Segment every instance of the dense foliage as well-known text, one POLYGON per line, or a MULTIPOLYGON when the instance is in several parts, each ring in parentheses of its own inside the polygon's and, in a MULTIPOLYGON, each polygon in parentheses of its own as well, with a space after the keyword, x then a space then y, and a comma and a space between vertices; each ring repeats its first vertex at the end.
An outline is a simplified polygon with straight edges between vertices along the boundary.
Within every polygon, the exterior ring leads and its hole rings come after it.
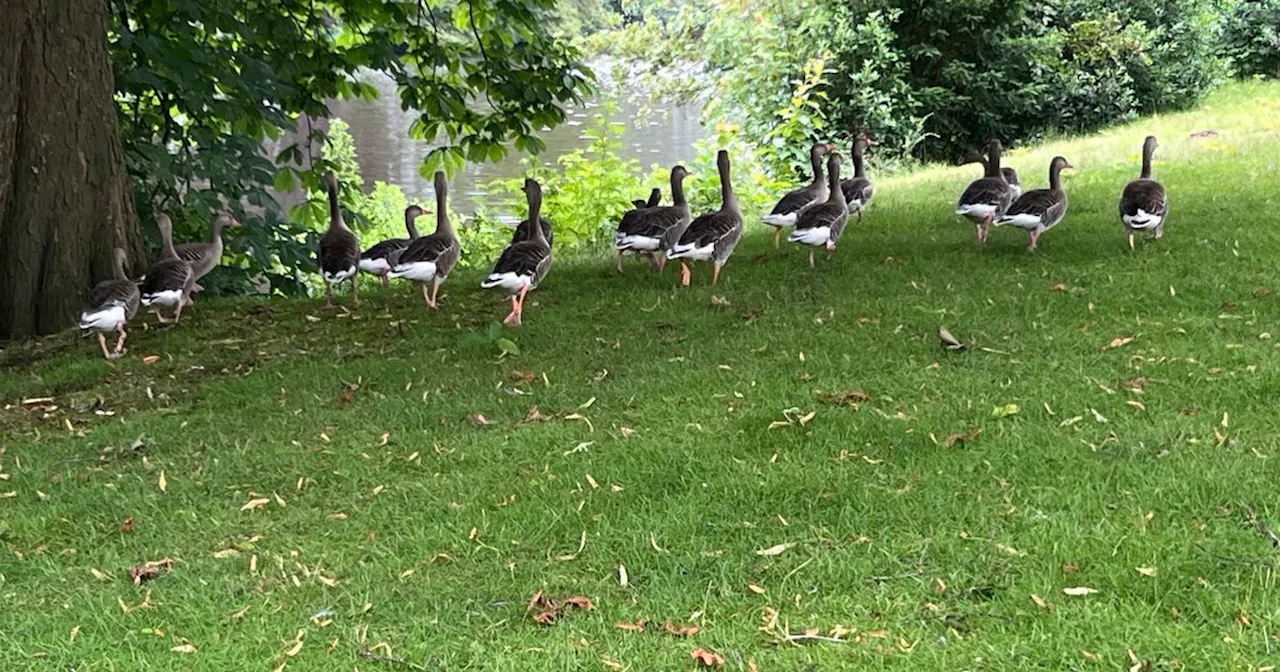
POLYGON ((262 143, 293 131, 301 116, 326 117, 325 101, 339 97, 371 97, 375 89, 356 80, 359 70, 378 70, 395 79, 403 106, 420 114, 411 132, 416 138, 444 140, 423 162, 424 174, 442 167, 454 173, 466 162, 502 159, 510 149, 534 154, 544 148, 538 131, 564 122, 564 109, 589 90, 590 73, 579 66, 577 51, 552 35, 555 0, 422 0, 414 3, 379 0, 244 0, 237 2, 110 0, 112 23, 108 32, 127 162, 143 221, 162 208, 174 214, 180 238, 200 236, 214 209, 228 207, 247 225, 231 245, 242 254, 240 268, 204 284, 244 289, 251 278, 262 278, 282 292, 302 289, 299 272, 311 270, 315 231, 283 218, 267 187, 288 191, 299 185, 314 189, 329 162, 316 151, 324 132, 302 133, 276 157, 262 156, 262 143))
POLYGON ((906 0, 738 0, 691 2, 647 0, 640 5, 644 21, 620 28, 617 39, 599 37, 587 45, 650 64, 647 75, 660 77, 681 59, 704 63, 702 77, 686 78, 671 88, 711 91, 710 115, 743 123, 748 136, 765 147, 786 148, 773 157, 781 165, 793 165, 809 141, 836 136, 845 144, 855 131, 867 131, 880 142, 879 155, 947 160, 995 135, 1014 145, 1050 132, 1085 131, 1147 113, 1180 109, 1193 104, 1230 70, 1226 41, 1233 38, 1240 46, 1232 55, 1247 63, 1246 72, 1266 72, 1268 48, 1274 37, 1276 0, 1237 2, 1230 0, 1051 0, 1047 2, 974 0, 925 4, 906 0), (752 58, 743 58, 742 44, 752 44, 752 58))
POLYGON ((1227 54, 1232 58, 1238 75, 1247 76, 1280 77, 1280 0, 1241 0, 1234 7, 1229 16, 1225 30, 1224 43, 1227 54))

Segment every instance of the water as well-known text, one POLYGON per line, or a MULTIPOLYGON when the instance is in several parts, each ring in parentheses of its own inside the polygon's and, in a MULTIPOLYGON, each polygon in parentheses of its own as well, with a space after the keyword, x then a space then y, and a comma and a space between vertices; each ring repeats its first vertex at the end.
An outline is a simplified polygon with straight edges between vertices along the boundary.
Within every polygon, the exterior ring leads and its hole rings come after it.
MULTIPOLYGON (((380 91, 376 101, 336 101, 330 104, 332 114, 348 123, 356 146, 360 168, 368 189, 378 180, 401 186, 411 202, 431 203, 435 199, 431 181, 420 174, 421 161, 439 143, 411 140, 408 131, 417 113, 402 110, 393 80, 381 74, 371 74, 367 81, 380 91)), ((609 119, 624 126, 623 157, 636 159, 646 170, 653 164, 667 166, 692 159, 694 142, 705 136, 699 121, 699 105, 650 108, 648 101, 619 97, 617 110, 609 119)), ((451 180, 451 193, 460 195, 451 201, 452 208, 466 216, 475 211, 477 200, 484 202, 483 185, 495 179, 520 177, 523 173, 525 155, 513 151, 500 163, 468 163, 463 172, 451 180)), ((598 101, 587 101, 584 107, 568 110, 566 123, 540 135, 547 145, 537 159, 541 163, 552 163, 560 156, 591 144, 584 132, 595 125, 595 116, 604 111, 598 101)), ((637 194, 648 190, 637 187, 637 194)))

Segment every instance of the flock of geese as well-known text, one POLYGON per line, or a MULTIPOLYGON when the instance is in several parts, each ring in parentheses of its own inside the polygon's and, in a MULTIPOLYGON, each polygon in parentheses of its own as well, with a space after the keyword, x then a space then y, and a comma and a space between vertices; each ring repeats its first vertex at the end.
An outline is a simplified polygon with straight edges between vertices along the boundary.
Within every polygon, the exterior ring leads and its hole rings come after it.
MULTIPOLYGON (((431 235, 419 235, 414 220, 427 212, 413 204, 404 213, 409 238, 384 240, 362 252, 356 235, 345 223, 338 204, 338 184, 332 172, 325 175, 331 223, 319 242, 318 259, 325 286, 326 308, 332 308, 332 285, 351 282, 353 305, 359 306, 357 275, 362 271, 380 277, 385 287, 393 277, 418 283, 431 310, 439 306, 439 290, 463 253, 447 214, 447 179, 442 171, 434 175, 437 225, 431 235)), ((681 260, 682 286, 691 283, 690 262, 711 262, 713 286, 741 238, 745 221, 732 187, 729 155, 723 149, 716 154, 722 202, 719 209, 693 218, 682 185, 691 174, 683 165, 675 165, 670 172, 671 205, 661 205, 661 191, 655 188, 647 201, 636 200, 620 220, 615 237, 618 272, 622 272, 625 252, 646 258, 655 271, 661 272, 668 260, 681 260)), ((126 276, 124 250, 115 249, 114 278, 96 284, 80 319, 80 328, 95 331, 104 357, 112 360, 124 354, 125 326, 141 305, 150 309, 162 324, 176 324, 195 293, 202 290, 197 281, 217 266, 223 253, 223 228, 241 226, 230 214, 220 213, 213 220, 210 242, 173 245, 171 220, 161 212, 155 216, 162 239, 162 256, 138 283, 126 276), (106 333, 119 333, 113 350, 107 347, 106 333)), ((815 144, 810 151, 812 182, 785 195, 762 221, 775 229, 773 244, 778 248, 784 229, 792 229, 787 240, 808 247, 808 265, 814 265, 814 251, 822 247, 830 260, 851 215, 861 220, 876 191, 864 170, 863 153, 874 141, 860 134, 852 144, 853 177, 841 180, 842 157, 830 143, 815 144)), ((978 244, 985 244, 991 227, 1012 226, 1028 231, 1030 252, 1035 250, 1041 235, 1062 221, 1069 206, 1059 173, 1073 166, 1059 155, 1049 163, 1049 187, 1023 192, 1016 171, 1000 165, 1002 145, 992 139, 983 152, 966 154, 961 163, 981 163, 985 174, 970 184, 960 196, 955 212, 976 225, 978 244)), ((527 294, 538 287, 552 265, 553 225, 541 214, 542 192, 539 182, 528 178, 524 184, 529 216, 516 226, 512 239, 480 286, 504 290, 512 305, 504 324, 520 326, 527 294)), ((1132 249, 1136 232, 1162 237, 1169 202, 1163 186, 1152 178, 1152 159, 1158 142, 1150 135, 1144 142, 1140 177, 1124 187, 1118 210, 1132 249)))

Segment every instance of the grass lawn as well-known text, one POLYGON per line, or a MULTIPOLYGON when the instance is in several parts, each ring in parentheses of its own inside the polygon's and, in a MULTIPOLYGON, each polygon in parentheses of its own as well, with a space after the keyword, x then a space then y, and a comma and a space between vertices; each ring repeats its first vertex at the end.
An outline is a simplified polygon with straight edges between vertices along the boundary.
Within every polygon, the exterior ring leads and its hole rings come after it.
POLYGON ((543 287, 530 297, 523 330, 502 332, 520 351, 504 356, 487 327, 508 310, 504 298, 478 289, 479 272, 457 273, 438 313, 427 312, 415 287, 371 288, 359 312, 325 314, 320 300, 202 300, 168 331, 136 318, 127 358, 105 363, 92 340, 69 334, 7 349, 0 389, 0 670, 39 670, 692 670, 694 648, 722 655, 727 670, 1258 670, 1280 664, 1280 589, 1277 585, 1280 463, 1280 83, 1229 85, 1199 109, 1011 154, 1027 189, 1045 185, 1048 159, 1061 152, 1078 168, 1065 176, 1071 211, 1030 256, 1021 230, 995 229, 985 250, 951 214, 956 197, 979 168, 937 168, 882 182, 866 223, 850 226, 836 259, 811 270, 795 247, 775 253, 757 216, 716 290, 704 265, 688 290, 632 261, 619 278, 607 252, 561 257, 543 287), (1165 238, 1128 251, 1116 206, 1122 186, 1137 174, 1143 136, 1160 136, 1156 173, 1170 191, 1173 212, 1165 238), (595 610, 570 609, 552 626, 536 623, 525 607, 538 590, 554 598, 589 597, 595 610), (173 567, 136 586, 130 568, 168 558, 173 567), (939 325, 971 344, 963 353, 940 348, 939 325), (662 632, 664 623, 702 628, 690 638, 662 632), (771 642, 814 631, 838 641, 771 642), (644 633, 615 626, 646 619, 644 633))

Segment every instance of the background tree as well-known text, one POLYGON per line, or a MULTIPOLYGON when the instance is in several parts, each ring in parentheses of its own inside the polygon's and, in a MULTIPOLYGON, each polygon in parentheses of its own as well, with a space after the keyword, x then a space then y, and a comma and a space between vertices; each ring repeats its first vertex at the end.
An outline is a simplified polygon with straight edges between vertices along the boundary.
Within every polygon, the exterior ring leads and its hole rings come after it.
POLYGON ((466 162, 500 160, 511 148, 536 154, 545 146, 536 134, 564 122, 566 107, 590 89, 591 74, 580 63, 576 49, 554 38, 555 0, 18 0, 19 21, 5 20, 2 67, 9 82, 0 96, 0 149, 13 163, 0 168, 0 338, 51 332, 68 325, 93 279, 109 273, 110 247, 123 243, 129 247, 136 275, 145 268, 133 203, 149 228, 153 213, 160 208, 173 215, 181 238, 198 236, 216 208, 229 208, 247 226, 232 248, 244 256, 237 282, 266 279, 276 291, 300 291, 299 275, 312 270, 311 232, 285 220, 267 188, 316 187, 325 159, 307 155, 316 140, 323 140, 323 125, 303 124, 300 138, 273 157, 262 154, 263 143, 295 130, 301 121, 328 116, 326 100, 377 95, 355 76, 363 70, 381 71, 396 82, 403 107, 420 113, 411 134, 446 142, 424 158, 423 172, 444 168, 454 173, 466 162), (123 165, 133 187, 133 199, 125 187, 123 165), (43 172, 32 173, 33 158, 43 162, 43 172))

